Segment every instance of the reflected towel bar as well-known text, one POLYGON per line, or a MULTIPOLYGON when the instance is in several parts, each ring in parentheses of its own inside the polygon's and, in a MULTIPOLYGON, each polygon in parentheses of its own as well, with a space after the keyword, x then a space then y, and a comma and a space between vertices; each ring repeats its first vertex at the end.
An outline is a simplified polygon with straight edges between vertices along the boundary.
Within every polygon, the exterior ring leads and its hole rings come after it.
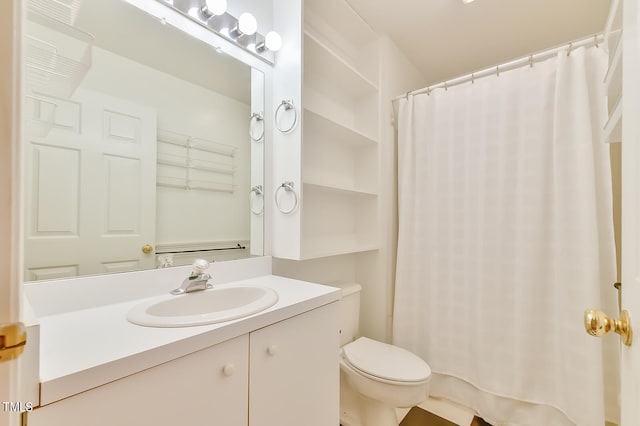
POLYGON ((236 250, 245 250, 247 246, 244 246, 239 243, 234 247, 203 249, 186 250, 178 251, 170 251, 156 252, 156 255, 165 254, 176 254, 189 253, 208 252, 213 251, 236 250))

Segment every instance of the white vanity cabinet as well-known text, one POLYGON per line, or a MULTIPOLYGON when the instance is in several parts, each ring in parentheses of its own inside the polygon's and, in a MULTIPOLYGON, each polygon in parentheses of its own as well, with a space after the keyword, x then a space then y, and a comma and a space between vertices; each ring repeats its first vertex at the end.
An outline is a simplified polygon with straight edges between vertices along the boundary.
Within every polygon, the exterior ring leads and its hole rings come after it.
POLYGON ((138 425, 142 426, 183 425, 214 425, 239 426, 247 424, 247 410, 249 337, 244 335, 93 389, 36 409, 28 415, 28 426, 93 426, 138 425))
POLYGON ((333 426, 339 424, 339 366, 338 362, 339 332, 337 302, 333 302, 258 329, 202 350, 38 408, 28 414, 28 426, 90 426, 138 425, 161 426, 189 425, 254 426, 333 426))
POLYGON ((249 426, 337 426, 339 422, 339 369, 338 356, 339 340, 338 307, 336 302, 327 305, 256 331, 250 334, 251 353, 250 358, 249 417, 249 426))

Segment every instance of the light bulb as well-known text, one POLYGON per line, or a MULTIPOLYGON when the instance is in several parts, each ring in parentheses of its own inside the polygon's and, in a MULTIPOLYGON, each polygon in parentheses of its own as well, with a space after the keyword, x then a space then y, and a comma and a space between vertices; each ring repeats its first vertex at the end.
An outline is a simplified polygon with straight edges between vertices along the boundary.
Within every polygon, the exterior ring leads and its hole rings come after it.
POLYGON ((279 51, 282 46, 282 40, 279 34, 274 31, 269 31, 266 35, 264 40, 256 45, 255 50, 259 53, 263 53, 266 49, 274 52, 279 51))
POLYGON ((253 35, 257 30, 257 22, 255 17, 251 13, 245 12, 240 15, 238 21, 238 31, 242 34, 249 35, 253 35))
POLYGON ((206 0, 204 6, 201 10, 205 16, 210 17, 215 15, 218 16, 222 15, 226 12, 227 8, 227 0, 206 0))
POLYGON ((271 31, 266 34, 265 39, 265 45, 267 49, 274 52, 279 50, 282 46, 282 39, 280 35, 276 32, 275 31, 271 31))

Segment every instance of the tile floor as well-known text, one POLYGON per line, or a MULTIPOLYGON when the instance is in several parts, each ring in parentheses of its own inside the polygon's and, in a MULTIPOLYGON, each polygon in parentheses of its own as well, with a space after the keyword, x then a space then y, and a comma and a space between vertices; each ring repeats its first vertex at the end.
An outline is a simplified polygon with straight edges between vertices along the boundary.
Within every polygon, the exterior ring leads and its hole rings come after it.
MULTIPOLYGON (((460 426, 457 424, 449 421, 418 407, 414 407, 409 411, 400 424, 400 426, 460 426)), ((480 418, 475 416, 469 426, 492 426, 480 418)))

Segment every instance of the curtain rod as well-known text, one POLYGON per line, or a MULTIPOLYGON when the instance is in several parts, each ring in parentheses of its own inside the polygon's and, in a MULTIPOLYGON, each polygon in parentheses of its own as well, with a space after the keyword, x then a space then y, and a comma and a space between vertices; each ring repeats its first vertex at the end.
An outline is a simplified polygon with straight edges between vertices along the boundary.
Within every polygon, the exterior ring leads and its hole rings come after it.
POLYGON ((571 50, 581 47, 593 45, 598 46, 602 42, 604 38, 602 34, 597 34, 590 37, 570 42, 557 47, 524 56, 524 57, 498 65, 483 69, 479 71, 461 76, 419 89, 407 92, 392 99, 392 102, 394 102, 412 95, 427 93, 439 88, 447 88, 465 83, 480 78, 489 76, 495 74, 499 76, 500 72, 504 72, 518 68, 527 65, 533 66, 533 64, 554 56, 559 52, 566 50, 569 56, 571 50))

